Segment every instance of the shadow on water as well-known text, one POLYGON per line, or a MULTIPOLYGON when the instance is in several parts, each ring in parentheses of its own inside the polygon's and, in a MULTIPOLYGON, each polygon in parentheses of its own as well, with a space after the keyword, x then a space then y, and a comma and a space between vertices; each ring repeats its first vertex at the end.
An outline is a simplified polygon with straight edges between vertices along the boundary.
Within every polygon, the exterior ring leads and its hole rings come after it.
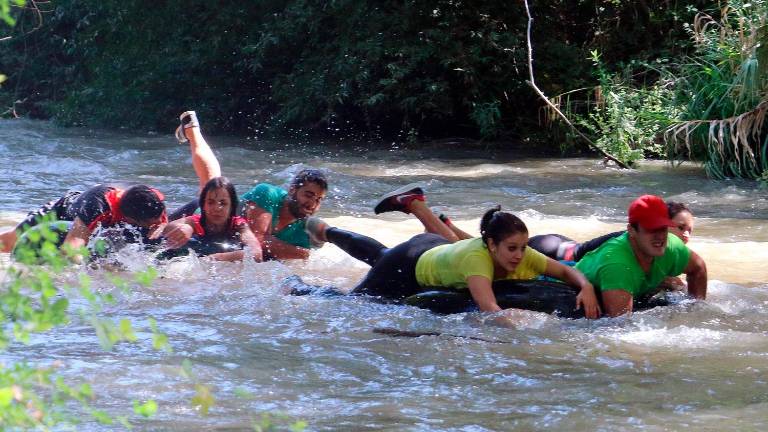
MULTIPOLYGON (((259 143, 210 138, 225 171, 242 192, 259 180, 284 185, 294 172, 309 164, 328 171, 332 188, 320 214, 332 224, 368 233, 390 245, 420 231, 418 225, 403 214, 372 215, 371 208, 379 195, 407 182, 424 182, 430 204, 451 215, 457 225, 476 234, 479 214, 495 202, 523 216, 532 233, 559 232, 580 240, 623 227, 626 207, 635 195, 649 192, 689 203, 698 217, 692 248, 706 258, 711 278, 709 300, 649 310, 628 317, 595 321, 558 319, 542 314, 521 312, 525 325, 513 330, 486 325, 481 314, 436 315, 414 307, 376 304, 360 298, 293 297, 282 294, 282 279, 296 273, 308 282, 350 289, 368 268, 329 244, 314 253, 308 262, 214 263, 193 256, 174 259, 157 267, 159 277, 151 287, 136 287, 128 293, 116 293, 119 301, 104 314, 134 319, 140 340, 151 340, 145 317, 153 316, 175 350, 172 354, 154 351, 150 344, 118 345, 111 351, 101 351, 91 328, 75 323, 1 354, 4 361, 60 362, 63 375, 74 382, 86 377, 92 381, 100 408, 122 413, 135 400, 155 399, 160 407, 157 417, 137 422, 138 430, 245 430, 262 411, 279 412, 308 421, 311 430, 357 431, 400 430, 438 431, 499 430, 679 430, 762 429, 766 426, 768 327, 768 232, 766 192, 747 182, 707 180, 695 165, 672 168, 661 162, 647 162, 638 171, 618 171, 592 159, 523 159, 499 151, 492 160, 479 153, 457 155, 454 150, 405 151, 389 147, 367 152, 371 145, 310 147, 288 142, 259 143), (210 384, 217 400, 208 416, 201 416, 190 404, 195 385, 178 373, 183 358, 192 360, 198 381, 210 384), (377 329, 428 334, 417 337, 400 337, 377 329)), ((8 227, 28 210, 72 188, 80 189, 108 179, 147 182, 166 192, 171 208, 192 199, 198 189, 187 150, 168 135, 131 136, 121 133, 60 129, 34 121, 0 121, 0 154, 11 163, 0 169, 3 184, 11 185, 0 199, 0 223, 8 227)), ((113 290, 104 270, 74 268, 60 280, 75 280, 78 271, 88 271, 99 291, 113 290)), ((140 270, 152 261, 146 253, 126 251, 120 258, 125 272, 140 270)), ((87 423, 80 430, 105 430, 104 426, 87 423)))

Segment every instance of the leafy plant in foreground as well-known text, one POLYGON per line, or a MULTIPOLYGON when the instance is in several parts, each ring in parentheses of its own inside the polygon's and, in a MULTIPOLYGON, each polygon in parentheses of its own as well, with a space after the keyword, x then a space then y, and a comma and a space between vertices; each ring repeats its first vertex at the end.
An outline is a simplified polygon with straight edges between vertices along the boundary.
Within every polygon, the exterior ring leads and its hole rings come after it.
MULTIPOLYGON (((103 348, 109 349, 117 343, 137 341, 131 322, 125 319, 115 321, 101 317, 104 306, 114 304, 116 300, 111 293, 101 293, 91 288, 91 279, 82 273, 76 283, 71 285, 62 282, 59 276, 71 265, 65 253, 57 249, 59 234, 50 229, 52 222, 43 220, 34 230, 29 230, 13 253, 19 259, 3 267, 4 277, 0 285, 0 352, 6 359, 0 366, 0 424, 4 429, 29 428, 44 428, 77 423, 82 418, 73 411, 71 403, 76 401, 82 411, 101 423, 110 424, 117 421, 126 426, 131 426, 126 416, 113 417, 91 406, 96 396, 88 382, 73 386, 56 374, 57 365, 45 366, 14 360, 9 349, 29 342, 32 334, 45 333, 76 321, 88 323, 93 327, 103 348), (71 299, 84 299, 84 306, 74 307, 71 299)), ((129 290, 134 283, 112 278, 116 288, 129 290)), ((146 406, 153 401, 136 405, 142 409, 136 413, 146 414, 153 412, 146 406)), ((146 273, 138 273, 135 280, 145 283, 149 280, 146 273)), ((87 250, 71 251, 87 256, 87 250)), ((157 338, 157 329, 153 326, 153 332, 157 338)))

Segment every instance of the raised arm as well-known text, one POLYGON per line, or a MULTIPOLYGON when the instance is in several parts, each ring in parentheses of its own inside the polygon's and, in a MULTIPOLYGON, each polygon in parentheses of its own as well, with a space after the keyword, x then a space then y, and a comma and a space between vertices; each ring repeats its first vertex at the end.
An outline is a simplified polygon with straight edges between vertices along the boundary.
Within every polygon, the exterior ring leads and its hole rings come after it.
POLYGON ((594 319, 599 318, 601 314, 601 310, 593 286, 580 271, 547 257, 547 266, 544 274, 551 277, 561 280, 571 285, 579 288, 579 293, 576 298, 576 309, 583 307, 586 318, 594 319))
POLYGON ((688 285, 688 294, 697 299, 705 299, 707 292, 707 270, 705 262, 699 255, 692 251, 688 263, 684 271, 685 272, 688 285))

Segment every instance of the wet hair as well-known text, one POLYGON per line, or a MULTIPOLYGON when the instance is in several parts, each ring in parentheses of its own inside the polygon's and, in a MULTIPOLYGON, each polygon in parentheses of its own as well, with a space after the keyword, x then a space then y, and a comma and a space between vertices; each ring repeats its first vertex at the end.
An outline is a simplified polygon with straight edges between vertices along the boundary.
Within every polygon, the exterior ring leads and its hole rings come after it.
POLYGON ((669 218, 673 218, 682 212, 686 211, 693 215, 693 214, 689 207, 685 203, 670 201, 666 202, 668 208, 669 218))
POLYGON ((497 244, 512 235, 520 233, 528 234, 528 230, 524 222, 516 216, 510 213, 501 211, 501 207, 497 206, 485 212, 480 223, 480 231, 483 242, 487 245, 490 238, 497 244))
POLYGON ((231 181, 227 177, 219 176, 211 179, 206 183, 200 193, 198 202, 201 213, 201 218, 200 222, 203 227, 205 227, 206 221, 204 206, 207 195, 210 191, 221 188, 226 190, 230 198, 229 221, 236 215, 237 209, 239 202, 235 187, 231 181))
POLYGON ((147 221, 159 217, 164 213, 166 209, 162 194, 156 190, 145 185, 137 185, 128 188, 123 193, 119 203, 120 210, 124 215, 139 222, 147 221))
POLYGON ((303 169, 295 175, 290 184, 290 188, 297 189, 308 183, 314 183, 320 186, 325 191, 327 191, 328 187, 327 179, 324 173, 317 169, 310 168, 308 169, 303 169))

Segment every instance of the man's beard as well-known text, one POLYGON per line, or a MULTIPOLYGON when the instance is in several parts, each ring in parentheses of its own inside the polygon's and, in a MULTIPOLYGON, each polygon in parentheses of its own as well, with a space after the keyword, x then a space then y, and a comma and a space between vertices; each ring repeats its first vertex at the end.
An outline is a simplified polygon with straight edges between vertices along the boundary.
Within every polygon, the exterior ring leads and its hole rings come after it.
POLYGON ((301 210, 301 208, 295 196, 289 198, 288 203, 288 209, 292 216, 299 219, 306 217, 301 210))

